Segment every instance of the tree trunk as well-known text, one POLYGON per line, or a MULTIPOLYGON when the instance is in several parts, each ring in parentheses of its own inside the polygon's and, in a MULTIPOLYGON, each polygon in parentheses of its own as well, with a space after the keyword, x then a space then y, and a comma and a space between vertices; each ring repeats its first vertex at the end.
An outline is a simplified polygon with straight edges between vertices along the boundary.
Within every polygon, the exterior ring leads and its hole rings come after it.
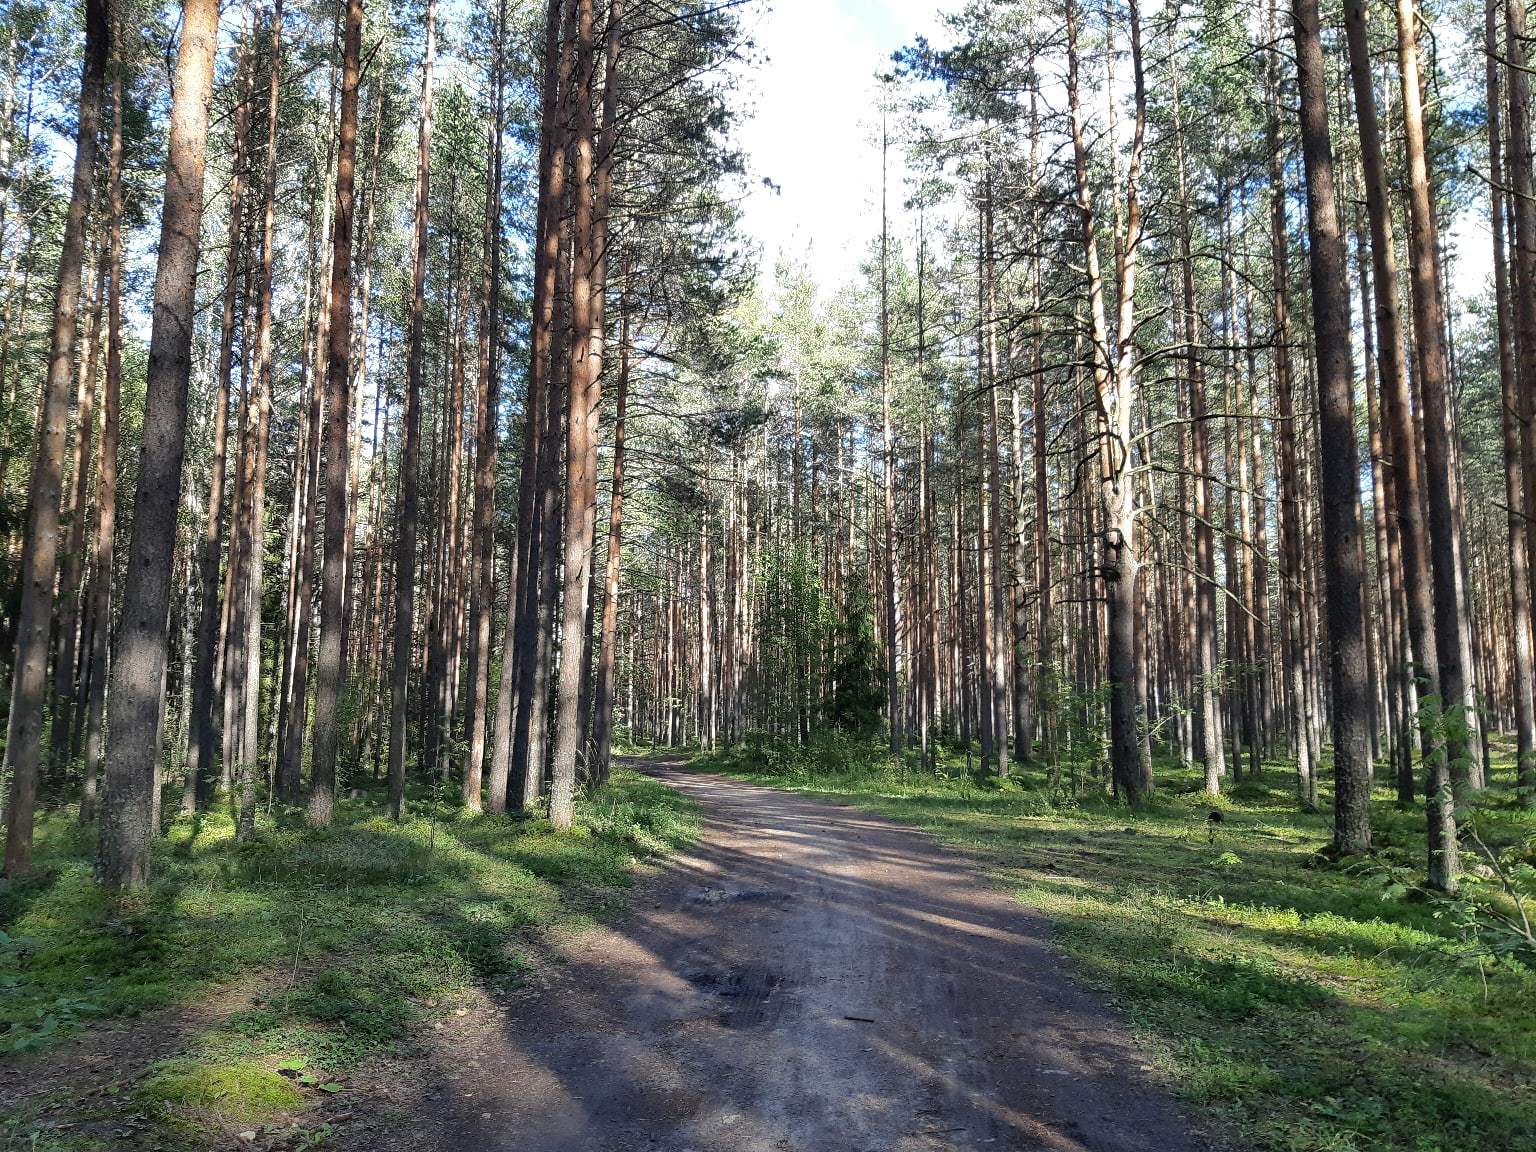
POLYGON ((123 215, 122 162, 123 155, 122 106, 125 90, 121 52, 114 37, 112 90, 113 112, 108 171, 109 225, 106 354, 100 457, 98 463, 91 591, 93 624, 84 754, 84 777, 79 815, 82 824, 95 819, 104 748, 104 729, 111 621, 111 597, 114 569, 115 523, 121 384, 121 334, 123 262, 122 219, 123 215))
MULTIPOLYGON (((1291 745, 1296 758, 1295 771, 1298 803, 1310 810, 1316 806, 1316 759, 1307 722, 1306 648, 1303 622, 1303 524, 1298 447, 1298 423, 1295 415, 1289 315, 1289 266, 1284 151, 1281 139, 1279 53, 1277 46, 1267 55, 1265 80, 1269 140, 1270 256, 1272 279, 1272 386, 1277 444, 1276 481, 1279 492, 1279 575, 1284 619, 1284 650, 1281 669, 1291 745)), ((1272 45, 1278 44, 1272 3, 1266 10, 1266 33, 1272 45)))
POLYGON ((1510 577, 1511 648, 1513 709, 1517 740, 1517 778, 1522 791, 1536 786, 1536 699, 1533 694, 1530 552, 1521 449, 1521 394, 1515 357, 1517 344, 1508 280, 1501 115, 1501 101, 1497 26, 1497 0, 1486 0, 1485 11, 1486 87, 1487 94, 1490 194, 1499 372, 1502 402, 1501 425, 1503 434, 1507 511, 1507 559, 1510 577))
POLYGON ((1353 365, 1350 338, 1351 313, 1345 244, 1336 206, 1322 44, 1319 30, 1317 0, 1293 0, 1292 10, 1297 61, 1301 133, 1307 192, 1310 279, 1317 362, 1324 550, 1332 705, 1335 794, 1333 851, 1341 855, 1365 852, 1370 849, 1370 746, 1363 606, 1364 581, 1358 457, 1354 426, 1353 365))
POLYGON ((1070 2, 1067 9, 1068 97, 1073 145, 1076 196, 1087 277, 1095 394, 1101 431, 1099 438, 1102 566, 1107 612, 1108 674, 1110 713, 1110 756, 1114 785, 1129 803, 1137 803, 1152 788, 1150 765, 1142 758, 1139 734, 1137 605, 1139 565, 1136 541, 1131 439, 1136 367, 1134 351, 1135 285, 1141 227, 1138 188, 1145 127, 1145 89, 1141 57, 1139 8, 1133 1, 1129 8, 1136 112, 1132 158, 1125 177, 1125 209, 1117 245, 1118 311, 1113 358, 1105 315, 1104 290, 1099 260, 1086 134, 1078 96, 1077 6, 1070 2))
POLYGON ((559 427, 559 389, 555 374, 557 355, 557 303, 564 235, 566 100, 570 56, 565 29, 574 17, 574 0, 549 0, 546 11, 541 118, 540 196, 528 389, 524 414, 525 431, 520 490, 517 575, 509 605, 508 646, 514 648, 515 694, 505 691, 498 712, 506 711, 509 752, 509 791, 516 810, 528 811, 541 793, 544 707, 543 690, 546 637, 542 624, 540 590, 552 586, 552 561, 546 564, 547 521, 554 516, 557 486, 551 479, 559 447, 551 442, 559 427))
POLYGON ((208 123, 219 14, 217 0, 185 0, 168 135, 167 169, 147 373, 141 456, 124 589, 117 659, 112 670, 108 727, 112 742, 106 773, 107 796, 100 829, 97 875, 112 888, 136 888, 147 882, 160 745, 161 707, 166 665, 169 597, 181 492, 208 123))
POLYGON ((433 96, 432 80, 436 41, 436 0, 428 0, 426 15, 426 47, 422 71, 413 226, 412 290, 407 337, 407 381, 403 415, 403 433, 396 534, 395 606, 388 765, 391 818, 403 820, 405 804, 408 696, 415 612, 415 571, 419 484, 420 414, 423 365, 424 324, 433 96))
POLYGON ((592 779, 600 786, 607 783, 610 774, 615 650, 621 571, 625 421, 630 365, 628 341, 628 313, 620 317, 613 448, 613 461, 603 611, 600 628, 600 651, 597 683, 594 698, 592 779))
MULTIPOLYGON (((473 524, 474 575, 469 606, 468 689, 466 708, 468 742, 464 790, 465 797, 479 807, 485 754, 492 627, 495 602, 495 504, 497 439, 499 427, 501 185, 503 96, 502 41, 505 35, 505 0, 498 5, 492 63, 492 120, 488 133, 483 269, 480 316, 473 524)), ((493 781, 487 801, 494 811, 504 811, 505 775, 493 781)))
POLYGON ((998 376, 994 183, 989 159, 984 178, 986 192, 983 204, 983 332, 986 352, 987 407, 987 437, 985 467, 989 472, 990 566, 991 583, 989 621, 991 663, 987 670, 998 777, 1009 776, 1008 676, 1013 647, 1009 625, 1011 604, 1003 544, 1005 533, 1002 502, 1004 483, 999 450, 999 425, 998 376))
POLYGON ((900 755, 903 745, 902 718, 899 681, 900 657, 900 621, 896 589, 895 520, 894 494, 896 469, 894 436, 892 418, 892 369, 890 355, 889 270, 889 245, 886 198, 886 157, 888 146, 884 115, 882 110, 881 154, 880 315, 880 369, 881 373, 883 534, 881 566, 885 633, 884 657, 890 753, 894 756, 900 755))
POLYGON ((181 810, 190 813, 205 803, 212 786, 212 772, 218 735, 214 719, 221 611, 220 582, 220 556, 223 544, 223 513, 236 307, 243 232, 242 206, 246 172, 246 132, 249 112, 247 55, 243 51, 233 123, 234 149, 229 197, 222 321, 216 379, 207 510, 199 557, 200 598, 187 755, 188 770, 181 810))
POLYGON ((1173 100, 1180 216, 1179 230, 1185 377, 1188 389, 1190 429, 1190 469, 1193 474, 1193 528, 1195 559, 1195 706, 1199 754, 1203 761, 1205 793, 1213 796, 1219 794, 1221 778, 1225 775, 1224 746, 1217 692, 1216 635, 1217 626, 1215 557, 1210 483, 1209 422, 1205 396, 1205 374, 1201 354, 1203 336, 1194 275, 1192 226, 1190 216, 1182 110, 1175 62, 1173 100))
MULTIPOLYGON (((1373 277, 1376 290, 1376 323, 1385 448, 1392 459, 1409 628, 1420 700, 1441 700, 1440 658, 1430 570, 1430 539, 1425 523, 1423 482, 1407 367, 1403 355, 1403 337, 1389 191, 1368 52, 1363 0, 1346 0, 1345 17, 1371 234, 1373 277)), ((1428 808, 1429 870, 1433 883, 1454 885, 1456 858, 1454 811, 1449 799, 1437 800, 1435 780, 1448 777, 1446 732, 1428 716, 1419 724, 1422 752, 1431 783, 1428 808)), ((1401 781, 1398 799, 1411 802, 1412 791, 1401 781)))
MULTIPOLYGON (((1462 652, 1462 606, 1458 584, 1459 561, 1452 471, 1456 467, 1450 439, 1451 412, 1449 406, 1444 307, 1439 272, 1437 228, 1429 177, 1418 58, 1415 0, 1396 0, 1396 10, 1408 184, 1410 272, 1416 376, 1421 401, 1420 420, 1424 441, 1437 654, 1439 659, 1441 706, 1450 774, 1459 789, 1468 784, 1471 766, 1469 701, 1462 652)), ((1432 794, 1439 785, 1431 783, 1430 807, 1451 803, 1432 794)))
POLYGON ((75 714, 77 649, 82 615, 81 588, 93 442, 94 404, 99 383, 97 352, 99 347, 106 278, 104 250, 97 256, 90 316, 85 320, 79 366, 76 409, 76 434, 72 465, 72 492, 70 502, 70 521, 59 584, 58 639, 55 654, 53 708, 50 757, 54 772, 62 775, 69 762, 69 736, 75 714))
POLYGON ((557 830, 571 826, 581 731, 579 710, 584 627, 590 583, 596 488, 594 440, 599 401, 604 333, 594 321, 594 274, 603 242, 601 222, 594 219, 592 195, 596 145, 592 97, 594 66, 593 0, 577 0, 575 56, 572 95, 574 116, 570 155, 573 201, 569 370, 566 439, 567 473, 564 515, 564 579, 561 633, 562 640, 550 798, 550 820, 557 830))
MULTIPOLYGON (((1522 453, 1527 511, 1536 510, 1536 412, 1532 409, 1536 390, 1536 199, 1536 183, 1532 179, 1530 87, 1526 33, 1526 7, 1522 0, 1505 0, 1506 34, 1504 52, 1508 62, 1508 135, 1506 147, 1514 226, 1513 247, 1514 293, 1513 323, 1517 354, 1518 383, 1523 401, 1520 411, 1523 425, 1522 453)), ((1536 757, 1523 763, 1518 784, 1524 805, 1536 808, 1536 757)), ((1536 579, 1536 565, 1532 565, 1532 579, 1536 579)))
MULTIPOLYGON (((440 488, 439 519, 429 632, 427 691, 425 697, 428 713, 424 768, 447 782, 452 773, 452 719, 456 699, 453 686, 453 656, 457 648, 461 501, 460 497, 463 430, 464 354, 468 310, 460 274, 460 244, 450 245, 450 283, 449 325, 452 332, 448 354, 448 396, 442 408, 441 446, 443 457, 440 488)), ((457 176, 448 203, 457 203, 457 176)), ((472 808, 480 807, 477 787, 472 808)), ((461 791, 467 805, 470 797, 461 791)))
POLYGON ((55 312, 50 342, 38 442, 29 483, 27 521, 20 567, 21 591, 4 768, 11 778, 6 814, 5 875, 18 877, 30 868, 54 587, 57 573, 61 486, 77 320, 88 217, 92 204, 99 115, 110 39, 107 0, 87 0, 86 37, 71 193, 61 242, 55 312))
POLYGON ((259 758, 259 707, 262 656, 261 627, 264 575, 266 510, 265 487, 268 444, 272 410, 272 375, 273 277, 279 102, 282 59, 282 0, 275 0, 272 15, 268 86, 266 165, 257 291, 258 303, 255 360, 256 395, 254 401, 255 419, 253 484, 250 496, 250 550, 246 560, 244 595, 248 633, 245 643, 247 663, 242 752, 237 779, 240 788, 237 836, 245 840, 254 834, 257 762, 259 758))
POLYGON ((307 820, 315 827, 328 827, 333 819, 338 743, 338 715, 346 674, 346 638, 344 630, 345 554, 348 519, 348 472, 354 183, 363 15, 363 0, 348 0, 343 35, 343 58, 332 248, 329 348, 326 399, 325 519, 321 585, 321 612, 312 743, 312 778, 307 820))
MULTIPOLYGON (((626 309, 619 318, 619 356, 609 528, 604 585, 603 618, 600 626, 598 683, 592 691, 595 699, 591 712, 591 729, 587 743, 589 779, 598 787, 607 784, 610 775, 614 664, 614 634, 616 629, 621 555, 624 421, 630 370, 629 315, 626 309)), ((601 333, 606 325, 606 291, 610 262, 612 185, 618 127, 618 67, 622 45, 624 0, 609 0, 601 124, 597 142, 597 164, 594 189, 594 214, 601 241, 594 278, 594 327, 601 333)), ((593 457, 593 493, 595 498, 596 453, 593 457)), ((727 731, 729 739, 729 717, 731 704, 727 704, 727 731)))

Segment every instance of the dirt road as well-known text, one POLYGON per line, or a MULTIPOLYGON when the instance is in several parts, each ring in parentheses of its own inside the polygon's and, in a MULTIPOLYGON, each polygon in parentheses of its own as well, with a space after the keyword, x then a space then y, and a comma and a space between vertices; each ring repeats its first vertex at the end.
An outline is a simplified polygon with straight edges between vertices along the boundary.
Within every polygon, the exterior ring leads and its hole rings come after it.
POLYGON ((1113 1014, 1071 982, 1042 922, 921 833, 848 809, 724 779, 659 767, 653 773, 699 801, 708 822, 697 845, 650 880, 623 921, 572 940, 550 988, 507 1008, 482 1011, 442 1033, 422 1086, 387 1110, 394 1118, 353 1133, 370 1147, 581 1152, 929 1152, 964 1149, 1184 1152, 1209 1148, 1148 1076, 1113 1014))

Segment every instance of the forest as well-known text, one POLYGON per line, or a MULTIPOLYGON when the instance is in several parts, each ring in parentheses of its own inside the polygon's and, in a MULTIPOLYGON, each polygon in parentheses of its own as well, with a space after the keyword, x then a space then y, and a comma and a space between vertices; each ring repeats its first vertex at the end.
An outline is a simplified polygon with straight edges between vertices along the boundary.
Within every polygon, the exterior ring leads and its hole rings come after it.
POLYGON ((1526 0, 953 0, 869 72, 858 107, 824 106, 869 144, 814 184, 826 203, 872 189, 850 272, 763 240, 749 205, 779 189, 746 144, 768 20, 817 38, 817 7, 794 0, 68 0, 0 0, 0 643, 5 850, 0 889, 0 1152, 183 1148, 1214 1149, 1325 1152, 1536 1148, 1536 142, 1526 0))

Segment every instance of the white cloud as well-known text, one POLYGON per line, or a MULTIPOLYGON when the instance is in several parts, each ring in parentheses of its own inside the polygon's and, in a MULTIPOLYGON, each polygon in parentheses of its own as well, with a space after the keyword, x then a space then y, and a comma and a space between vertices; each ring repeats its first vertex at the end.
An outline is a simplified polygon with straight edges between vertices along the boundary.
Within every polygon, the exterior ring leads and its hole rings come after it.
MULTIPOLYGON (((931 0, 829 0, 780 0, 771 7, 759 8, 748 18, 763 64, 745 71, 743 88, 754 114, 744 125, 739 137, 750 157, 754 178, 770 179, 776 187, 754 186, 745 204, 745 227, 762 247, 764 273, 769 277, 780 256, 807 261, 820 284, 830 288, 850 278, 879 227, 879 150, 871 117, 876 75, 890 66, 891 53, 935 24, 931 0)), ((899 178, 893 156, 892 179, 899 178)))

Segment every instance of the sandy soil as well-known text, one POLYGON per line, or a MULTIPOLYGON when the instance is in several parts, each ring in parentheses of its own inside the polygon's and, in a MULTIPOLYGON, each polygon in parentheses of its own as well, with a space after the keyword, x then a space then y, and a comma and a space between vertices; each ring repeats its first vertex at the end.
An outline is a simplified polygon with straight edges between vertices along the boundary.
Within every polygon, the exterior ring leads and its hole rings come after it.
POLYGON ((425 1059, 366 1090, 339 1143, 349 1148, 631 1152, 929 1152, 970 1149, 1192 1152, 1213 1148, 1155 1082, 1113 1013, 1069 977, 1045 923, 976 874, 974 865, 913 830, 849 809, 725 779, 654 766, 647 770, 699 801, 707 821, 699 842, 646 880, 622 921, 565 939, 547 986, 503 1005, 485 1002, 433 1031, 425 1059))

